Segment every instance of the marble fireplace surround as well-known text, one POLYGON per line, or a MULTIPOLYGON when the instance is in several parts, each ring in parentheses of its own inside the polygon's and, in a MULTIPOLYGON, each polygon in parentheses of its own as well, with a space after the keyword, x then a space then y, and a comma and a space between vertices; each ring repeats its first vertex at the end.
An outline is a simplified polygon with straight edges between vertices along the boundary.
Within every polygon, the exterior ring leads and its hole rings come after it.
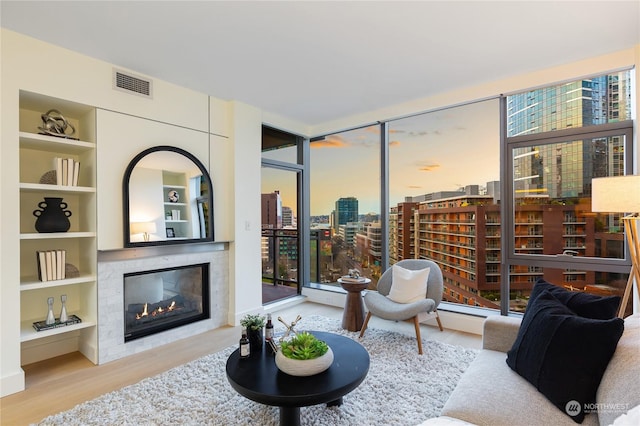
POLYGON ((151 349, 222 326, 227 324, 228 316, 229 286, 229 258, 228 245, 224 243, 204 243, 174 246, 164 246, 102 251, 98 252, 98 363, 101 364, 151 349), (128 273, 175 267, 209 262, 209 276, 210 318, 124 343, 124 274, 128 273))

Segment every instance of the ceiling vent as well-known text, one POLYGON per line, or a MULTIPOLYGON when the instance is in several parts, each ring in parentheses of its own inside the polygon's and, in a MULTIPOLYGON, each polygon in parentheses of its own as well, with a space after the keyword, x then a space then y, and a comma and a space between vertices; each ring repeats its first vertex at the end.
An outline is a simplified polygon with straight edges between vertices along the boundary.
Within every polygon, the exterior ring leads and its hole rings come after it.
POLYGON ((113 69, 113 89, 135 94, 152 99, 152 93, 153 85, 151 80, 147 80, 119 70, 113 69))

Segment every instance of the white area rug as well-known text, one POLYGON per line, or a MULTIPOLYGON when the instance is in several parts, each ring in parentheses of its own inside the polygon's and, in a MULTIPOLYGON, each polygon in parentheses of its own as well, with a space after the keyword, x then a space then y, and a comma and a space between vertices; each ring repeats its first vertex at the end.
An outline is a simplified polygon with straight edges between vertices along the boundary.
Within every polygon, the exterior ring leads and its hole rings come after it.
MULTIPOLYGON (((328 331, 349 337, 361 343, 370 354, 370 367, 367 377, 359 387, 345 396, 343 406, 327 408, 325 404, 301 408, 301 424, 325 426, 332 425, 416 425, 429 418, 438 416, 443 406, 462 374, 478 352, 474 350, 423 339, 424 356, 418 355, 415 337, 382 330, 369 328, 362 339, 358 339, 358 332, 349 332, 341 328, 340 321, 318 316, 308 316, 298 323, 297 331, 310 330, 328 331)), ((68 411, 44 418, 40 425, 51 425, 239 425, 274 426, 278 424, 279 408, 259 404, 242 397, 232 389, 227 380, 225 369, 227 357, 236 347, 234 346, 178 367, 156 376, 81 404, 68 411)))

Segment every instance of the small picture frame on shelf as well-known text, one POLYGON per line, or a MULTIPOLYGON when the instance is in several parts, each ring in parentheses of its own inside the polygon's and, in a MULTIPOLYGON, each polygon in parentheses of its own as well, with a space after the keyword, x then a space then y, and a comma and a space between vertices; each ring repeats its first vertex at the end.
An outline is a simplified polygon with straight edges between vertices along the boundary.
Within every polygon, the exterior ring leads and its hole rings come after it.
POLYGON ((167 238, 174 238, 175 236, 174 228, 166 228, 166 234, 167 238))

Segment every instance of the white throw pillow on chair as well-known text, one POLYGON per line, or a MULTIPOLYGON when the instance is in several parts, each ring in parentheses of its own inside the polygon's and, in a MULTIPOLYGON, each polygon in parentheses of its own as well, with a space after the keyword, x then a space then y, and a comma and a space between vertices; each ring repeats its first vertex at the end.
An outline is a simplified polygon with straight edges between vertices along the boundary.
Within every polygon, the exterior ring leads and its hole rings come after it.
POLYGON ((399 303, 411 303, 426 298, 427 282, 430 272, 430 268, 418 270, 409 270, 394 264, 392 267, 392 285, 389 293, 387 297, 393 301, 399 303))

